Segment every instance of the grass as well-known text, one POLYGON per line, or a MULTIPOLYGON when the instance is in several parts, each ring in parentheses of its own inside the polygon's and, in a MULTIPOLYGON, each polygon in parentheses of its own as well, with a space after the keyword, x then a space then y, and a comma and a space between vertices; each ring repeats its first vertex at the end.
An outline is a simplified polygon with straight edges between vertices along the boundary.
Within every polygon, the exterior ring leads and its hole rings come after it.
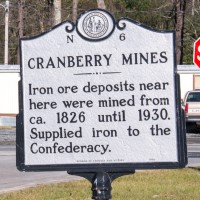
MULTIPOLYGON (((200 200, 200 168, 185 168, 187 169, 167 170, 139 171, 132 175, 124 176, 117 179, 112 183, 112 199, 115 200, 181 200, 200 200)), ((91 184, 85 180, 77 181, 56 184, 46 185, 35 187, 1 195, 0 196, 0 200, 90 200, 92 194, 91 189, 91 184)))

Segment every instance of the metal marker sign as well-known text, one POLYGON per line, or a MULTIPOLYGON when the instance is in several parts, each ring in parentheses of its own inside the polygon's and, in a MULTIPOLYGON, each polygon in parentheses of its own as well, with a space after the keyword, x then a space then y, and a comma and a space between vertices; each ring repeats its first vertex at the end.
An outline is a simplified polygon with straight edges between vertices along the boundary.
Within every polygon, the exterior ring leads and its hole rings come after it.
POLYGON ((48 32, 32 38, 21 39, 21 60, 20 111, 17 126, 17 165, 20 170, 64 170, 89 171, 99 169, 105 169, 112 171, 121 171, 127 168, 137 169, 154 168, 173 168, 184 167, 186 163, 184 127, 181 121, 181 112, 179 100, 179 87, 175 70, 174 32, 161 32, 150 29, 129 19, 124 18, 116 22, 111 14, 103 10, 89 10, 82 14, 75 24, 69 21, 60 24, 48 32))

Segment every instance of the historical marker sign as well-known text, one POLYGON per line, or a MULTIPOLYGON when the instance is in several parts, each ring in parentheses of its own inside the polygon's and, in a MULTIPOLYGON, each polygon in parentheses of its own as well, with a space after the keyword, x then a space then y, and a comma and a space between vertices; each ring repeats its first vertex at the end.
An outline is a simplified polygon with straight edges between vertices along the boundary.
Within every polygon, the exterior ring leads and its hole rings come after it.
POLYGON ((173 168, 186 166, 184 131, 181 120, 181 113, 179 99, 179 87, 175 71, 174 32, 161 32, 150 29, 126 18, 116 22, 110 13, 103 10, 91 10, 82 14, 75 25, 69 21, 60 24, 48 32, 33 38, 21 39, 21 73, 20 112, 17 127, 17 165, 20 170, 75 170, 79 171, 101 169, 106 169, 112 171, 121 171, 127 168, 137 169, 152 168, 173 168))

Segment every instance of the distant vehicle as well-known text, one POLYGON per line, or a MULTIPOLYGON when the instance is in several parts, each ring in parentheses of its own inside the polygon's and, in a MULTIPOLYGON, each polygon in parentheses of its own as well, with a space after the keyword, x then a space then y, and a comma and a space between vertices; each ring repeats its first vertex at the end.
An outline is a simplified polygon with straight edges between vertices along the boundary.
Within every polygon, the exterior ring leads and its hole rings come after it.
POLYGON ((183 102, 183 106, 185 111, 186 123, 187 129, 189 125, 190 126, 193 126, 200 127, 200 90, 191 90, 193 91, 188 91, 185 95, 183 102))

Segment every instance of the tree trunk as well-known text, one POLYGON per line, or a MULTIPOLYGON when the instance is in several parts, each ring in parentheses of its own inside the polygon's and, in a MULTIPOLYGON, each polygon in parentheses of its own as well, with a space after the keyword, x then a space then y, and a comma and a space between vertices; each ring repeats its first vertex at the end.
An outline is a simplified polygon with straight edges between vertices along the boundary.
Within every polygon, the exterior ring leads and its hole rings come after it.
MULTIPOLYGON (((18 37, 21 38, 23 37, 24 33, 24 20, 23 22, 24 14, 23 8, 24 6, 22 0, 18 0, 18 37)), ((17 50, 17 62, 19 65, 20 61, 20 52, 19 45, 18 43, 17 50)))
POLYGON ((186 4, 186 0, 173 0, 173 1, 175 8, 176 13, 175 13, 176 31, 176 60, 177 64, 182 64, 183 60, 183 36, 184 22, 185 10, 186 4))
POLYGON ((78 0, 73 0, 72 13, 72 19, 74 23, 75 21, 76 23, 77 17, 78 13, 77 15, 78 11, 77 13, 78 7, 78 0))
POLYGON ((98 8, 105 9, 106 9, 105 3, 104 0, 97 0, 97 2, 98 8))
POLYGON ((195 0, 192 0, 192 16, 194 16, 195 8, 195 0))
POLYGON ((199 7, 200 9, 199 5, 200 1, 198 0, 192 0, 192 7, 191 5, 192 9, 191 7, 192 11, 192 13, 191 11, 192 16, 194 16, 196 11, 197 14, 199 14, 199 7))
POLYGON ((54 26, 60 23, 61 23, 61 0, 54 0, 53 3, 53 24, 54 26))

